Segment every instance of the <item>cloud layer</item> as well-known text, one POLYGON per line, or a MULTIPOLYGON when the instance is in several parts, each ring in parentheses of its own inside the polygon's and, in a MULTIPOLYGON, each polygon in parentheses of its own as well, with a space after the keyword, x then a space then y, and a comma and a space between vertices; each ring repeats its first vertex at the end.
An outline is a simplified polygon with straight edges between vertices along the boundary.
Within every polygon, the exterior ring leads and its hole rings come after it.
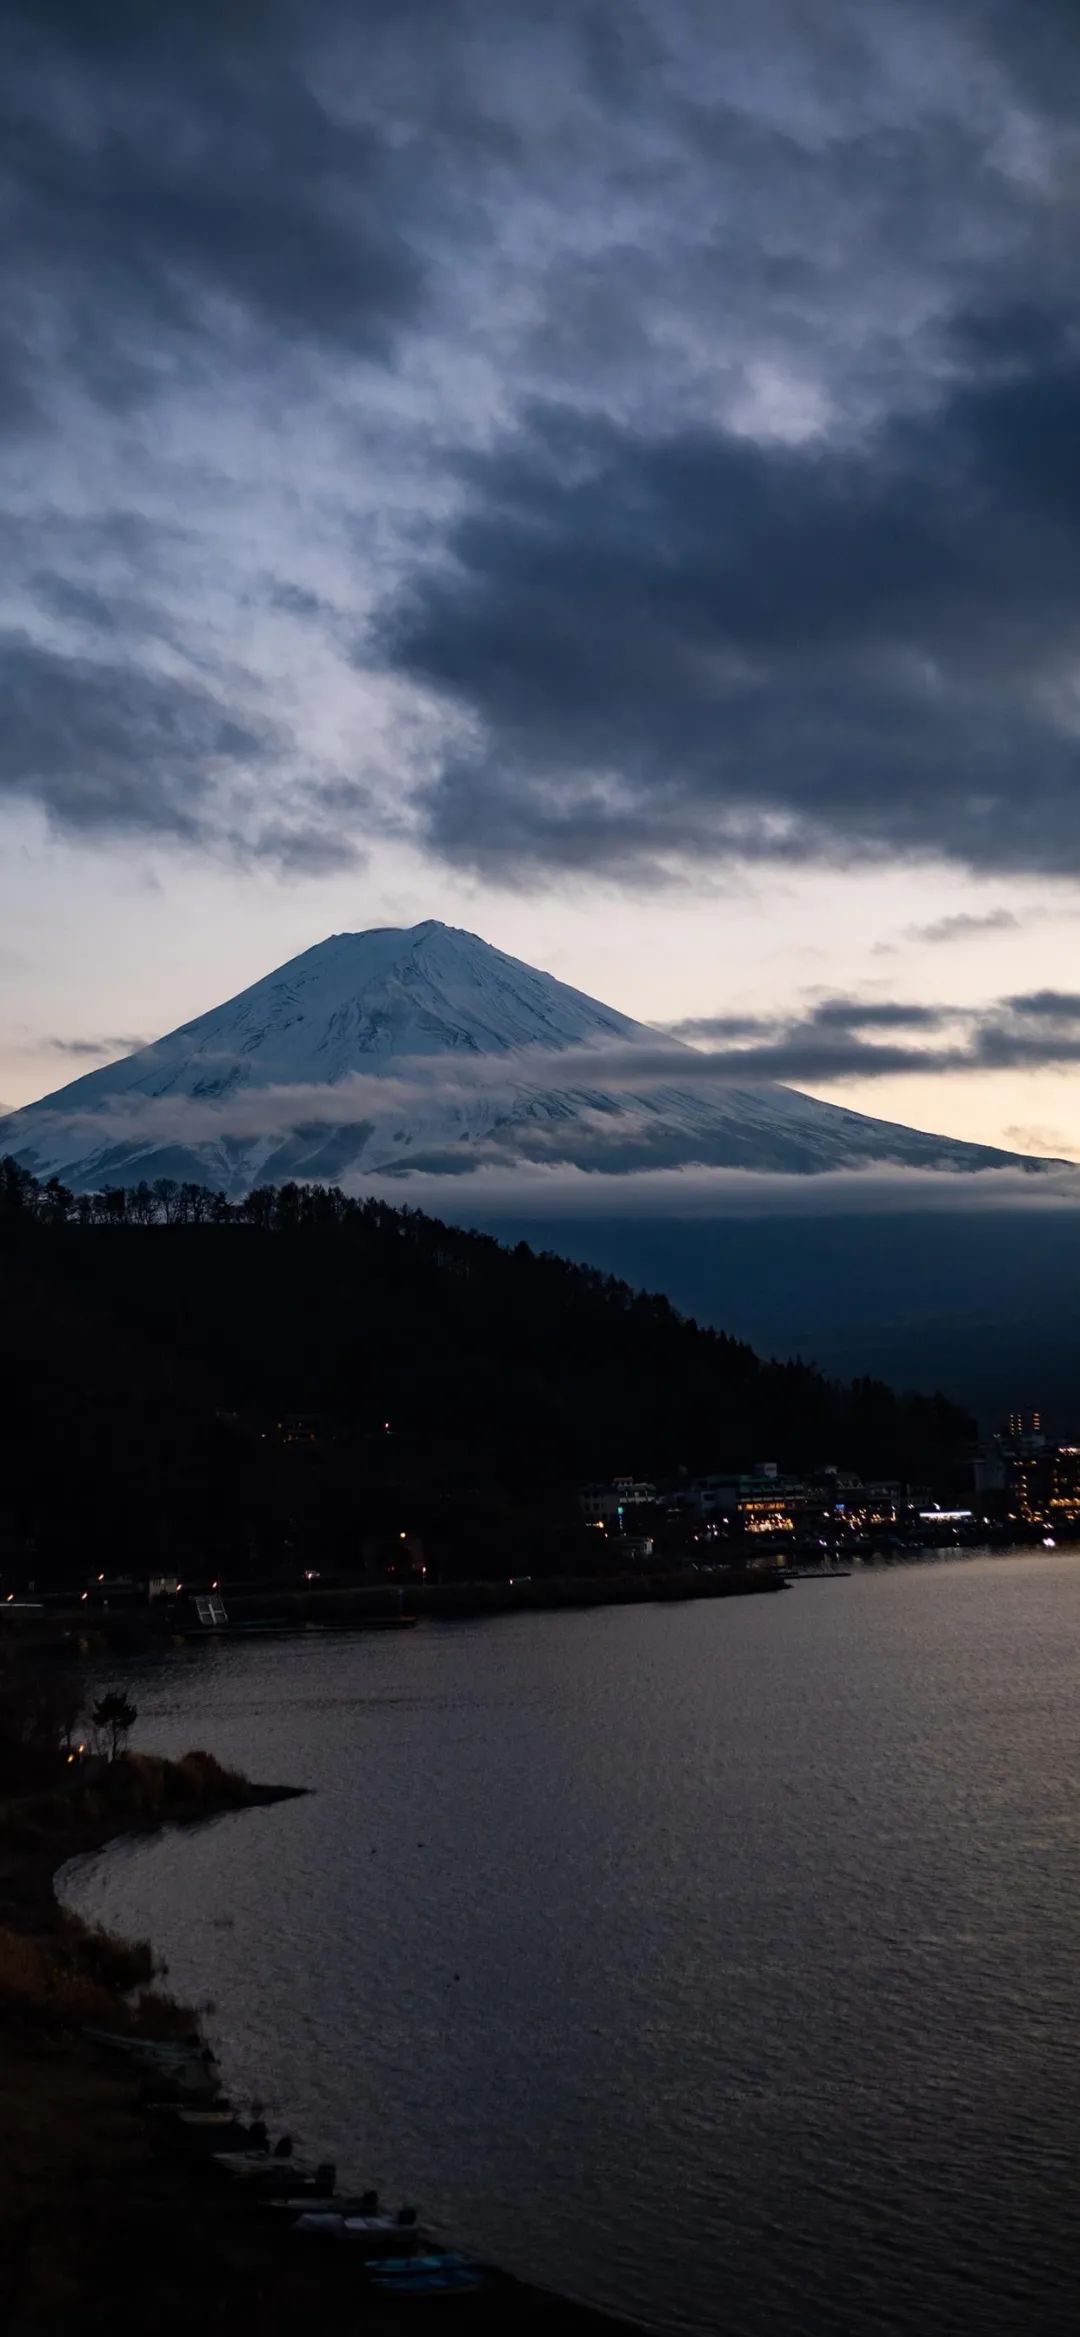
POLYGON ((400 1206, 405 1203, 468 1223, 508 1218, 639 1219, 655 1224, 664 1220, 840 1216, 845 1219, 910 1212, 971 1217, 1011 1210, 1031 1215, 1080 1210, 1080 1172, 1066 1167, 1043 1172, 1036 1182, 1021 1170, 985 1170, 978 1175, 882 1166, 824 1171, 810 1178, 730 1168, 693 1167, 611 1174, 561 1163, 491 1162, 458 1179, 418 1173, 348 1180, 358 1191, 400 1206))
POLYGON ((1075 629, 1080 338, 1075 262, 1080 23, 1053 0, 840 0, 828 11, 763 0, 707 11, 694 0, 501 0, 246 1, 233 9, 15 0, 3 98, 0 480, 8 547, 0 652, 11 719, 0 759, 0 788, 78 836, 132 834, 318 874, 397 834, 453 865, 533 884, 579 869, 640 882, 712 861, 946 860, 977 871, 1078 873, 1080 821, 1075 629))
MULTIPOLYGON (((1080 1065, 1080 994, 1046 989, 1013 995, 981 1009, 917 1002, 825 998, 791 1021, 734 1017, 697 1018, 649 1041, 402 1057, 392 1070, 352 1072, 340 1080, 247 1085, 244 1055, 201 1052, 199 1091, 187 1094, 169 1083, 185 1066, 184 1031, 175 1036, 175 1070, 159 1048, 146 1072, 164 1091, 148 1094, 138 1085, 101 1097, 83 1094, 83 1082, 38 1106, 3 1139, 48 1143, 51 1131, 78 1135, 84 1152, 96 1145, 243 1143, 307 1132, 415 1123, 421 1134, 443 1120, 445 1144, 467 1139, 469 1160, 512 1161, 527 1151, 557 1159, 570 1138, 602 1162, 635 1133, 653 1135, 673 1100, 755 1090, 777 1082, 798 1086, 941 1072, 956 1074, 1080 1065), (546 1115, 551 1098, 574 1099, 574 1110, 546 1115)), ((66 1041, 72 1055, 99 1057, 121 1042, 66 1041)))
POLYGON ((756 1076, 809 1083, 932 1073, 970 1073, 1061 1068, 1080 1062, 1080 994, 1042 988, 976 1007, 958 1005, 835 997, 818 1001, 800 1017, 695 1017, 673 1026, 673 1036, 694 1042, 713 1042, 698 1056, 712 1077, 731 1077, 739 1065, 756 1076), (725 1052, 714 1043, 726 1040, 738 1042, 725 1052))

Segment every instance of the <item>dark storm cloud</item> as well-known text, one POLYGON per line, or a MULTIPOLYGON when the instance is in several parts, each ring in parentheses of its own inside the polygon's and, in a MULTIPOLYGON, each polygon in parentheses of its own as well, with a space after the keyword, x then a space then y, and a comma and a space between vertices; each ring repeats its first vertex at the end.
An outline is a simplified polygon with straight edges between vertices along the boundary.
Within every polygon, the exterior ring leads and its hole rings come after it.
POLYGON ((885 424, 868 444, 768 447, 721 430, 644 433, 546 405, 501 445, 461 466, 466 505, 451 536, 451 560, 418 580, 387 626, 388 650, 403 670, 444 693, 476 720, 478 746, 445 762, 424 801, 427 835, 447 856, 489 869, 585 864, 642 870, 686 851, 854 862, 865 856, 943 854, 977 868, 1080 871, 1080 743, 1071 708, 1080 527, 1080 360, 1062 355, 1042 371, 1017 357, 1017 373, 955 386, 932 415, 885 424))
POLYGON ((138 826, 313 873, 355 861, 358 840, 394 820, 444 860, 529 882, 577 869, 637 881, 727 856, 837 863, 942 856, 978 869, 1078 871, 1080 784, 1072 679, 1080 491, 1080 319, 1072 236, 1080 34, 1071 10, 982 0, 848 0, 809 12, 800 0, 588 0, 228 0, 13 0, 0 111, 0 422, 17 442, 11 498, 28 632, 57 679, 55 710, 18 717, 6 780, 82 831, 138 826), (368 787, 376 735, 383 758, 381 816, 368 787), (231 781, 252 760, 260 777, 238 808, 231 781), (116 448, 115 472, 91 507, 102 452, 116 448), (64 494, 32 488, 66 456, 64 494), (87 642, 116 664, 108 698, 87 642))
POLYGON ((19 633, 0 634, 0 690, 5 708, 0 735, 0 794, 32 796, 60 824, 73 829, 170 834, 186 841, 198 841, 210 815, 205 800, 212 776, 224 766, 260 764, 273 752, 267 736, 241 722, 196 682, 131 666, 53 653, 19 633))
POLYGON ((363 849, 339 829, 330 829, 315 820, 291 826, 282 821, 272 820, 258 830, 247 847, 241 838, 236 838, 236 848, 241 854, 248 847, 256 857, 272 862, 283 875, 298 877, 317 877, 334 873, 344 868, 357 870, 363 866, 365 857, 363 849))
POLYGON ((856 1001, 840 998, 830 998, 815 1004, 807 1018, 812 1026, 824 1029, 846 1029, 853 1027, 887 1029, 940 1027, 947 1011, 940 1006, 896 1000, 856 1001))
POLYGON ((673 1026, 671 1035, 696 1042, 725 1040, 737 1033, 740 1043, 726 1049, 712 1045, 698 1053, 704 1076, 725 1079, 738 1076, 816 1083, 912 1074, 1032 1070, 1080 1063, 1080 994, 1045 990, 1013 995, 979 1007, 834 998, 819 1002, 797 1017, 694 1018, 673 1026), (924 1034, 915 1044, 885 1042, 871 1034, 895 1029, 924 1034))
POLYGON ((1027 0, 1020 10, 1012 0, 955 0, 956 23, 967 27, 1004 66, 1027 101, 1047 111, 1074 117, 1080 98, 1080 47, 1077 40, 1077 16, 1071 0, 1027 0))
POLYGON ((226 648, 205 640, 207 585, 237 597, 213 547, 215 437, 186 425, 191 396, 289 400, 293 369, 306 353, 359 365, 384 360, 422 297, 423 261, 402 230, 410 193, 376 121, 338 116, 315 87, 322 40, 339 31, 347 10, 247 0, 173 7, 163 0, 16 0, 8 13, 0 110, 0 429, 16 442, 8 486, 7 579, 16 625, 0 643, 6 697, 0 791, 37 800, 55 825, 84 834, 142 833, 267 861, 298 875, 358 864, 358 849, 293 776, 306 759, 273 712, 274 668, 231 672, 226 648), (152 409, 164 416, 147 465, 137 436, 112 482, 113 508, 94 509, 96 479, 110 445, 99 425, 123 434, 152 409))
POLYGON ((1019 994, 1006 1002, 1008 1009, 1021 1018, 1033 1018, 1037 1021, 1074 1022, 1080 1019, 1080 994, 1049 989, 1019 994))
MULTIPOLYGON (((853 1029, 936 1029, 955 1016, 957 1009, 899 1000, 876 1001, 830 998, 816 1003, 801 1020, 801 1028, 821 1032, 847 1032, 853 1029)), ((737 1040, 774 1032, 784 1028, 784 1019, 720 1016, 687 1018, 669 1026, 672 1035, 682 1040, 737 1040)))
POLYGON ((2 120, 8 327, 66 378, 75 376, 105 405, 119 405, 198 366, 226 363, 230 321, 279 335, 315 336, 361 353, 386 349, 389 333, 418 301, 421 269, 399 231, 383 142, 371 127, 333 122, 308 83, 304 35, 313 33, 321 13, 257 4, 229 7, 17 5, 5 66, 2 120))
POLYGON ((780 1022, 747 1015, 720 1015, 688 1018, 664 1027, 676 1038, 687 1041, 737 1042, 759 1037, 763 1030, 773 1030, 781 1027, 780 1022))
MULTIPOLYGON (((114 596, 92 586, 76 582, 62 574, 52 575, 45 573, 33 579, 39 605, 61 617, 96 632, 116 633, 127 612, 114 596)), ((130 604, 130 613, 134 612, 134 604, 130 604)))

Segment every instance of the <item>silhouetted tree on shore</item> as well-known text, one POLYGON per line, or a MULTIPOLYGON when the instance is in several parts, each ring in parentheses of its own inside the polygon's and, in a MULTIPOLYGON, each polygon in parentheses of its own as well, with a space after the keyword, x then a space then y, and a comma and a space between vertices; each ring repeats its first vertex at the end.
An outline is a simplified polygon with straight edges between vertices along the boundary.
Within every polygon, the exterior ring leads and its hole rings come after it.
POLYGON ((92 1707, 91 1718, 97 1737, 107 1746, 110 1763, 117 1760, 138 1717, 137 1708, 128 1698, 124 1690, 113 1690, 108 1692, 92 1707))

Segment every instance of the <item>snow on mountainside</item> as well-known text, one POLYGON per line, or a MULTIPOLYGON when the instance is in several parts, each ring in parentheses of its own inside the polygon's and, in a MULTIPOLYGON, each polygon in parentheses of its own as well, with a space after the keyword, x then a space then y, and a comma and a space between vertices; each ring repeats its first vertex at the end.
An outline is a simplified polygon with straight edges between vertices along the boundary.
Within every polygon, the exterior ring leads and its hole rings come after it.
POLYGON ((488 1161, 530 1160, 617 1171, 696 1164, 803 1173, 878 1162, 957 1170, 1015 1165, 1020 1157, 874 1120, 776 1085, 723 1086, 703 1073, 702 1056, 491 947, 476 936, 430 921, 414 927, 331 936, 223 1005, 120 1061, 91 1072, 0 1123, 0 1145, 42 1176, 56 1173, 76 1189, 169 1176, 217 1185, 235 1197, 256 1184, 294 1178, 362 1182, 365 1176, 412 1169, 460 1173, 488 1161))

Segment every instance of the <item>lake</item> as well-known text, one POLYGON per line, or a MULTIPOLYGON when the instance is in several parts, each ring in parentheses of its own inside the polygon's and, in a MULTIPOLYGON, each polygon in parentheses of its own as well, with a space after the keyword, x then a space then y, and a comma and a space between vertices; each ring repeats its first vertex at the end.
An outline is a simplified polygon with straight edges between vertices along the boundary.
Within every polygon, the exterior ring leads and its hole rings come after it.
POLYGON ((178 1994, 216 2006, 207 2024, 239 2101, 261 2100, 310 2147, 522 2274, 669 2330, 777 2337, 864 2332, 1060 2332, 1076 2306, 1080 2127, 1080 1556, 1057 1552, 884 1567, 758 1599, 422 1624, 415 1632, 224 1643, 126 1667, 140 1715, 134 1743, 172 1753, 200 1744, 255 1776, 316 1787, 309 1799, 119 1846, 68 1871, 65 1894, 87 1916, 154 1938, 178 1994))

